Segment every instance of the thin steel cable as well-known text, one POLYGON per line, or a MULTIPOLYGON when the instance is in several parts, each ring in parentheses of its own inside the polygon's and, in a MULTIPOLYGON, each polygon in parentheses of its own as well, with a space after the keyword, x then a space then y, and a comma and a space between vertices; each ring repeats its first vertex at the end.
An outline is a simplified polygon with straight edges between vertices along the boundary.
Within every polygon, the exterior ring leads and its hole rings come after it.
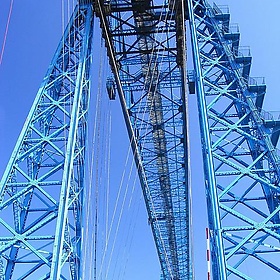
MULTIPOLYGON (((117 237, 119 230, 122 218, 124 211, 126 199, 128 194, 129 185, 130 184, 126 183, 126 187, 124 191, 124 194, 119 215, 116 228, 115 230, 115 234, 113 240, 112 249, 109 258, 109 262, 107 268, 106 275, 105 279, 107 279, 113 254, 116 244, 117 237)), ((128 151, 126 159, 125 166, 122 176, 119 189, 121 189, 124 184, 125 173, 127 169, 128 165, 129 160, 130 162, 130 171, 128 176, 128 180, 130 179, 132 172, 133 163, 132 160, 128 159, 130 158, 130 149, 128 146, 128 151)))
POLYGON ((4 37, 3 41, 2 46, 0 57, 0 65, 2 65, 2 62, 4 54, 7 38, 8 33, 10 24, 11 16, 12 16, 13 6, 14 0, 11 0, 9 10, 8 17, 5 30, 4 37))
MULTIPOLYGON (((107 235, 105 247, 103 253, 102 261, 101 264, 101 268, 99 274, 99 278, 100 280, 101 274, 103 272, 102 268, 105 261, 105 257, 108 250, 109 240, 111 235, 112 227, 114 221, 116 216, 113 213, 113 218, 110 226, 111 227, 106 230, 107 234, 105 235, 107 235)), ((118 230, 120 222, 122 218, 122 213, 120 213, 118 220, 118 224, 115 236, 113 239, 116 241, 116 237, 118 233, 118 230)), ((119 194, 122 193, 122 186, 124 185, 122 182, 120 183, 119 194)), ((127 166, 124 170, 123 174, 123 178, 124 178, 126 170, 128 170, 128 165, 126 162, 126 166, 127 166)), ((127 195, 125 195, 123 200, 122 204, 123 206, 126 201, 126 199, 127 195)), ((115 204, 115 208, 116 210, 119 203, 119 199, 117 199, 117 203, 115 204)), ((128 157, 129 155, 130 148, 128 145, 128 157)), ((133 163, 131 159, 131 164, 129 165, 133 166, 133 163)), ((130 186, 128 184, 125 192, 127 192, 127 188, 130 186)), ((112 256, 113 252, 114 251, 111 251, 110 256, 112 256)), ((130 175, 128 180, 130 180, 131 175, 130 175)), ((119 195, 118 197, 120 197, 119 195)), ((123 211, 122 209, 121 211, 123 211)))
MULTIPOLYGON (((110 227, 108 227, 108 223, 106 222, 105 228, 106 227, 105 233, 106 231, 106 236, 105 247, 103 251, 103 255, 101 263, 101 268, 100 270, 98 279, 100 279, 103 271, 103 267, 105 260, 106 255, 108 251, 109 240, 110 240, 112 230, 112 226, 116 217, 117 216, 113 214, 113 218, 110 227)), ((122 217, 123 207, 120 213, 119 214, 118 223, 116 231, 113 231, 117 234, 113 237, 113 248, 116 241, 117 235, 119 231, 120 221, 121 223, 122 217)), ((126 168, 124 168, 123 175, 122 177, 124 178, 127 170, 132 170, 133 163, 131 159, 130 164, 130 168, 128 168, 128 160, 126 163, 126 168)), ((122 179, 122 181, 120 184, 119 190, 119 194, 121 194, 124 184, 124 179, 122 179)), ((127 195, 124 195, 122 203, 122 205, 124 205, 126 202, 127 195)), ((119 204, 119 200, 118 197, 115 206, 116 210, 119 204)), ((129 157, 129 154, 130 148, 128 145, 127 157, 129 157)), ((113 254, 113 250, 115 249, 112 249, 110 253, 110 258, 113 254)), ((126 194, 129 187, 128 183, 125 192, 126 194)), ((108 221, 108 212, 109 208, 107 208, 107 216, 106 220, 108 221)), ((131 171, 129 175, 128 181, 130 181, 131 173, 131 171)), ((109 133, 109 138, 111 135, 111 133, 109 133)), ((107 194, 107 197, 109 197, 109 194, 107 194)), ((118 196, 120 199, 120 195, 118 195, 118 196)), ((109 204, 109 198, 107 201, 108 201, 109 204)))
MULTIPOLYGON (((120 185, 119 191, 117 197, 114 209, 113 216, 112 221, 111 219, 111 224, 109 228, 107 240, 105 246, 103 253, 100 270, 99 277, 99 279, 103 268, 104 263, 106 254, 108 250, 109 242, 112 231, 112 227, 115 220, 116 215, 117 211, 117 207, 120 199, 120 195, 122 191, 123 181, 124 175, 127 169, 128 168, 125 168, 123 172, 122 179, 120 185)), ((130 147, 128 147, 127 157, 128 159, 130 148, 130 147)), ((119 216, 118 223, 119 225, 121 218, 121 216, 119 216)), ((123 205, 125 201, 126 196, 125 195, 122 205, 123 205)), ((110 256, 112 255, 112 251, 111 250, 110 256)), ((126 165, 127 167, 127 160, 126 161, 126 165)), ((122 215, 122 210, 121 213, 120 215, 122 215)), ((132 165, 133 165, 132 161, 131 164, 132 165)), ((109 264, 108 267, 110 266, 109 264)), ((115 241, 115 238, 114 239, 115 241)))
MULTIPOLYGON (((90 203, 93 199, 94 190, 93 185, 93 175, 95 155, 96 153, 94 148, 96 140, 97 122, 97 118, 99 105, 98 101, 97 101, 99 97, 97 95, 95 105, 94 115, 91 119, 95 120, 90 133, 89 131, 89 135, 93 135, 91 137, 92 141, 88 146, 87 153, 89 174, 88 179, 89 181, 87 185, 85 201, 86 207, 84 223, 85 224, 84 243, 84 258, 82 272, 83 270, 83 279, 92 279, 92 269, 86 270, 86 264, 91 263, 93 258, 91 244, 88 240, 93 240, 92 232, 91 228, 93 219, 92 215, 94 212, 92 203, 90 203), (89 230, 91 230, 91 235, 90 237, 89 230)), ((93 38, 95 38, 95 30, 93 27, 93 38)), ((91 110, 90 113, 91 115, 91 110)))
MULTIPOLYGON (((112 119, 110 103, 108 104, 107 105, 107 109, 103 110, 105 119, 104 123, 103 136, 105 138, 103 142, 105 144, 102 150, 105 159, 104 164, 105 168, 104 172, 104 176, 106 179, 103 190, 104 192, 104 211, 103 215, 104 227, 104 236, 102 246, 103 246, 102 251, 104 255, 106 245, 109 241, 108 239, 109 221, 110 199, 110 172, 111 150, 111 146, 112 124, 112 119), (107 131, 105 132, 106 127, 107 131)), ((102 274, 103 272, 101 268, 100 269, 98 279, 102 278, 102 274)))
POLYGON ((104 157, 103 149, 104 151, 104 144, 106 141, 104 138, 106 135, 105 131, 106 127, 106 121, 102 121, 108 116, 103 108, 103 104, 101 96, 104 91, 103 87, 103 83, 104 71, 103 73, 104 67, 104 61, 101 59, 106 57, 104 55, 100 57, 100 64, 98 78, 98 96, 100 96, 100 102, 99 115, 98 124, 97 147, 97 156, 96 163, 97 161, 96 172, 96 178, 95 183, 96 181, 95 204, 96 205, 95 212, 95 226, 94 224, 95 232, 95 242, 94 255, 95 253, 94 262, 94 279, 97 280, 97 265, 98 249, 97 240, 99 240, 99 230, 98 226, 99 226, 101 220, 99 206, 99 200, 101 196, 100 194, 99 185, 102 186, 103 170, 105 164, 104 157))
POLYGON ((120 274, 122 273, 122 278, 120 275, 120 279, 124 279, 126 273, 126 269, 128 264, 130 253, 133 242, 136 226, 138 219, 139 212, 140 208, 140 203, 142 200, 142 195, 139 194, 140 190, 140 188, 137 196, 138 198, 136 202, 137 203, 132 203, 133 201, 134 191, 137 191, 136 186, 137 176, 136 172, 133 180, 133 184, 130 199, 128 203, 128 210, 130 213, 130 208, 133 207, 131 212, 133 212, 128 216, 130 217, 128 230, 126 231, 127 235, 123 238, 125 241, 123 251, 127 252, 125 257, 124 255, 125 260, 122 264, 121 266, 122 272, 120 272, 120 274))
MULTIPOLYGON (((86 199, 86 203, 87 207, 85 221, 86 219, 85 226, 86 230, 84 240, 85 238, 85 251, 84 255, 87 261, 83 263, 83 273, 85 279, 92 279, 92 270, 85 272, 85 263, 93 263, 93 252, 94 248, 90 248, 92 244, 89 241, 89 230, 91 230, 91 236, 90 240, 94 240, 92 226, 94 229, 94 225, 92 225, 92 221, 96 220, 96 216, 92 217, 94 210, 91 201, 96 200, 96 195, 93 199, 94 187, 93 189, 94 173, 94 168, 96 164, 96 156, 97 152, 95 148, 98 140, 97 129, 98 131, 98 119, 100 114, 101 106, 100 104, 101 100, 100 91, 98 91, 96 97, 95 104, 94 117, 90 118, 94 120, 94 125, 93 125, 91 134, 93 139, 90 146, 88 150, 89 172, 89 181, 87 191, 86 199), (85 278, 86 273, 90 274, 85 278)), ((95 37, 94 35, 93 33, 93 37, 95 37)), ((95 28, 94 31, 95 33, 95 28)))
POLYGON ((97 122, 96 145, 95 145, 97 150, 96 153, 96 157, 95 162, 96 160, 95 175, 95 206, 94 213, 95 211, 94 226, 94 249, 93 247, 94 253, 93 251, 94 257, 94 280, 98 279, 97 278, 97 256, 98 250, 97 252, 98 233, 99 209, 99 178, 100 172, 99 168, 100 164, 100 157, 99 159, 100 153, 100 147, 101 119, 101 110, 102 106, 101 89, 101 74, 103 65, 101 62, 99 65, 99 77, 97 94, 98 96, 98 104, 97 122))

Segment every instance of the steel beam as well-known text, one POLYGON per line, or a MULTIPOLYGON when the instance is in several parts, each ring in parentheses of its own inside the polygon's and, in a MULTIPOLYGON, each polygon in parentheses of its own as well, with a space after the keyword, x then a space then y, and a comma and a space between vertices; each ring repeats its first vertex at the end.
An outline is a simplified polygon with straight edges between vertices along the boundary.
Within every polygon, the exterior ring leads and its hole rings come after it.
POLYGON ((81 279, 81 271, 82 213, 84 186, 84 170, 87 116, 89 92, 89 70, 91 63, 91 47, 93 23, 93 7, 89 3, 77 6, 41 85, 0 184, 0 279, 50 279, 54 280, 63 279, 81 279))
POLYGON ((261 108, 262 102, 258 97, 260 93, 264 96, 266 86, 262 83, 254 82, 249 77, 251 58, 249 51, 236 45, 233 37, 228 37, 229 23, 229 11, 220 9, 216 4, 212 7, 204 0, 189 1, 191 40, 193 50, 202 145, 210 234, 212 274, 213 280, 240 279, 263 279, 263 275, 272 279, 277 279, 279 271, 279 220, 280 209, 279 200, 280 184, 279 155, 274 143, 270 142, 273 129, 263 120, 261 108), (267 254, 267 248, 272 248, 274 256, 267 254))

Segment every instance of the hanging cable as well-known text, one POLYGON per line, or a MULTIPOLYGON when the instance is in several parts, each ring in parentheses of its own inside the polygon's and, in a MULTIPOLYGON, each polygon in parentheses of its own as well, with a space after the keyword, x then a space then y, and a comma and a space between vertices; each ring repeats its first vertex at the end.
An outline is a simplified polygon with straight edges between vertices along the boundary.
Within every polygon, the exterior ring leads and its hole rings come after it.
MULTIPOLYGON (((89 125, 92 129, 88 132, 89 138, 87 145, 88 149, 87 150, 87 165, 89 172, 87 187, 85 193, 85 203, 86 207, 85 211, 84 224, 85 229, 84 236, 83 247, 84 251, 83 256, 85 261, 83 261, 82 271, 83 279, 92 279, 92 269, 87 269, 86 264, 90 263, 91 265, 93 258, 93 251, 92 244, 91 240, 94 240, 92 228, 93 227, 92 222, 94 219, 93 213, 94 213, 93 205, 92 201, 94 200, 93 175, 94 166, 95 162, 94 163, 96 153, 94 148, 95 146, 97 127, 97 119, 99 104, 98 102, 95 102, 95 106, 94 109, 89 111, 89 120, 94 120, 93 125, 89 125)), ((93 36, 94 39, 96 37, 94 33, 93 36)), ((95 34, 95 29, 92 30, 95 34)))
POLYGON ((102 57, 100 57, 99 71, 98 78, 98 98, 97 102, 99 103, 99 107, 97 119, 97 132, 96 136, 97 136, 96 146, 97 150, 96 155, 96 163, 95 172, 96 170, 95 179, 95 213, 94 234, 94 245, 95 243, 94 250, 94 280, 98 279, 97 278, 97 252, 98 254, 97 247, 98 234, 99 208, 99 188, 101 173, 101 169, 100 164, 102 167, 99 157, 100 153, 101 139, 101 124, 102 100, 101 96, 102 92, 102 72, 103 66, 102 57))
MULTIPOLYGON (((123 198, 119 215, 117 222, 117 225, 115 231, 115 235, 113 239, 112 249, 109 258, 109 262, 107 268, 107 269, 105 280, 106 278, 107 280, 111 262, 112 260, 113 252, 115 248, 117 237, 119 231, 120 225, 121 222, 125 204, 128 193, 129 184, 127 182, 124 192, 123 198)), ((130 149, 128 146, 128 153, 127 153, 125 165, 124 172, 123 172, 120 184, 119 190, 121 190, 121 186, 125 185, 124 184, 125 170, 127 170, 130 154, 130 149)), ((132 159, 131 162, 129 177, 130 178, 132 170, 132 165, 133 167, 132 159)), ((120 192, 120 191, 119 191, 118 196, 119 198, 120 192)))
POLYGON ((2 65, 2 62, 4 54, 7 38, 8 33, 9 29, 10 21, 12 13, 14 0, 11 0, 10 5, 8 16, 8 17, 5 30, 3 42, 1 51, 0 60, 0 65, 2 65))

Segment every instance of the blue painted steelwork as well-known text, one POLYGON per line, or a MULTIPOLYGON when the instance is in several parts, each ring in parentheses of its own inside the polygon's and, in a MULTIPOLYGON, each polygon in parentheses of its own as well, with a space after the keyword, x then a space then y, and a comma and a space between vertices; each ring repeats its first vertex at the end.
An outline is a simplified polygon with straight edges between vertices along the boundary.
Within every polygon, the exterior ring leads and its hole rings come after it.
POLYGON ((251 62, 250 49, 239 47, 239 40, 240 36, 237 27, 229 25, 230 17, 227 7, 219 8, 216 4, 212 7, 204 0, 188 0, 190 21, 191 37, 195 69, 203 156, 211 243, 212 274, 213 280, 238 279, 278 279, 280 270, 279 262, 280 246, 280 205, 279 194, 280 172, 279 168, 280 160, 276 146, 279 136, 279 122, 265 119, 263 112, 261 108, 266 88, 264 82, 249 77, 251 62))
POLYGON ((162 270, 162 279, 192 279, 189 231, 189 205, 188 146, 185 83, 185 35, 184 4, 181 0, 168 3, 160 1, 138 0, 127 1, 119 0, 115 1, 102 2, 97 9, 108 51, 109 58, 122 106, 147 208, 149 220, 157 249, 162 270))
POLYGON ((91 62, 91 47, 93 23, 93 9, 91 4, 81 4, 77 6, 38 92, 33 105, 1 181, 0 192, 0 279, 71 279, 76 280, 81 279, 80 263, 81 259, 82 225, 82 214, 84 183, 84 171, 86 132, 89 89, 89 70, 91 62))
POLYGON ((263 279, 263 275, 271 279, 276 279, 280 271, 279 255, 280 245, 279 155, 276 147, 280 132, 279 123, 261 109, 266 88, 263 81, 249 77, 251 62, 250 50, 239 46, 240 35, 237 26, 229 24, 230 16, 227 10, 216 6, 210 7, 205 0, 188 0, 188 8, 182 0, 165 2, 145 0, 134 0, 96 1, 80 0, 47 74, 41 86, 0 185, 0 279, 81 279, 80 264, 81 260, 82 220, 86 132, 89 89, 89 73, 94 9, 100 21, 114 80, 110 77, 107 83, 107 89, 110 99, 115 99, 115 87, 118 92, 139 175, 151 226, 162 270, 161 280, 193 280, 190 236, 189 173, 186 67, 185 18, 189 16, 195 73, 188 73, 190 93, 195 93, 193 83, 195 82, 198 99, 211 246, 211 256, 214 280, 239 279, 263 279))

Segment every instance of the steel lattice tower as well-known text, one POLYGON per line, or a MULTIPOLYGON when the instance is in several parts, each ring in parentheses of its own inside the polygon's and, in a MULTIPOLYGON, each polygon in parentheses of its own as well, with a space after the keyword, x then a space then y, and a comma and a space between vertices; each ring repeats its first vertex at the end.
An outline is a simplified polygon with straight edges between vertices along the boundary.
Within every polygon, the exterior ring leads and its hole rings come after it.
POLYGON ((80 5, 75 11, 56 52, 54 58, 42 83, 1 182, 1 194, 0 207, 1 211, 0 224, 1 239, 0 279, 80 279, 80 274, 82 227, 82 213, 84 186, 84 162, 86 135, 86 122, 88 106, 89 86, 89 68, 91 61, 91 49, 93 21, 93 10, 91 5, 80 5))
POLYGON ((267 277, 276 278, 279 272, 279 261, 271 255, 279 253, 279 201, 278 197, 279 185, 279 158, 276 147, 277 141, 279 136, 278 123, 272 120, 266 121, 261 109, 266 87, 262 81, 254 80, 249 77, 251 62, 251 57, 247 49, 239 46, 239 34, 229 24, 229 12, 220 10, 216 5, 212 9, 205 1, 188 1, 189 5, 193 52, 197 82, 197 91, 204 162, 205 180, 208 208, 209 225, 211 233, 211 250, 213 273, 213 279, 261 279, 260 271, 265 271, 267 277), (257 267, 256 271, 251 274, 247 274, 246 265, 257 267))
POLYGON ((280 209, 279 196, 279 158, 276 147, 279 135, 278 122, 271 119, 266 120, 262 107, 266 86, 262 81, 250 78, 251 56, 247 49, 239 46, 240 33, 230 25, 230 13, 215 6, 211 6, 204 0, 178 0, 166 2, 146 0, 122 0, 106 1, 80 0, 75 10, 40 88, 0 184, 0 280, 17 279, 81 279, 83 213, 85 185, 85 159, 90 82, 91 51, 94 19, 99 21, 106 46, 112 74, 107 81, 107 90, 111 99, 118 93, 139 177, 164 280, 194 280, 190 221, 190 199, 188 105, 187 94, 197 94, 210 236, 212 272, 212 280, 239 279, 263 279, 263 275, 275 279, 279 274, 280 209), (194 71, 186 71, 186 40, 191 41, 194 71), (186 25, 190 30, 190 37, 186 39, 186 25), (254 265, 256 272, 246 269, 254 265))

